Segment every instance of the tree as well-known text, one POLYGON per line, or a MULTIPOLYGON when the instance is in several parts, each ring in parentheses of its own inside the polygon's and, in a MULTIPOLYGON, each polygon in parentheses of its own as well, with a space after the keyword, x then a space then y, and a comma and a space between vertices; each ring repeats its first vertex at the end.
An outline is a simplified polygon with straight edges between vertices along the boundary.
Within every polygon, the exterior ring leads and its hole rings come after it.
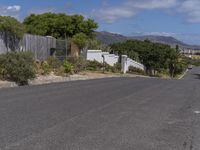
POLYGON ((179 45, 176 45, 176 51, 179 51, 179 45))
POLYGON ((8 50, 9 49, 14 50, 19 47, 18 46, 20 40, 23 36, 25 32, 25 29, 23 24, 18 21, 14 18, 7 16, 0 16, 0 31, 1 37, 4 41, 5 44, 8 50))
POLYGON ((100 42, 95 39, 89 39, 87 43, 87 49, 93 49, 100 50, 108 52, 113 52, 114 53, 114 51, 112 51, 111 47, 108 45, 104 44, 100 42))
POLYGON ((131 58, 135 60, 139 58, 138 62, 139 61, 145 65, 147 73, 155 75, 156 72, 161 72, 162 70, 169 71, 170 75, 174 77, 178 74, 180 74, 186 67, 187 66, 186 61, 180 53, 180 52, 172 48, 168 45, 157 43, 152 43, 151 41, 147 40, 143 41, 133 40, 128 40, 128 41, 121 43, 112 44, 111 47, 113 49, 117 52, 120 54, 118 55, 126 54, 131 58))
POLYGON ((61 13, 55 14, 57 13, 43 13, 45 14, 40 14, 38 15, 32 14, 29 16, 25 18, 24 22, 23 22, 26 27, 27 32, 31 34, 34 34, 46 36, 52 36, 56 38, 61 38, 63 39, 67 37, 71 38, 75 35, 79 33, 83 33, 90 38, 93 38, 94 36, 94 29, 95 31, 98 27, 98 24, 91 19, 85 19, 83 16, 79 15, 72 15, 72 16, 61 13))
POLYGON ((168 59, 169 71, 171 77, 175 77, 178 74, 182 73, 187 67, 188 66, 186 58, 182 55, 176 50, 174 48, 174 50, 169 52, 168 55, 169 55, 168 59))
POLYGON ((82 48, 86 47, 88 39, 88 37, 83 33, 79 33, 75 35, 74 35, 72 39, 72 40, 79 48, 80 49, 84 49, 82 48))

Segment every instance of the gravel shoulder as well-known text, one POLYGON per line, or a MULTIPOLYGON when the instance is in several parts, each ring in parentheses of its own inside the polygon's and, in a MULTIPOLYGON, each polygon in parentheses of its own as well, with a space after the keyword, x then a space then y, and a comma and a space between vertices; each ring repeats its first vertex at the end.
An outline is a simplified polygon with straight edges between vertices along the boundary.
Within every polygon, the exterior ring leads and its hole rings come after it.
MULTIPOLYGON (((122 77, 146 77, 148 76, 143 76, 130 74, 126 74, 124 75, 119 73, 113 74, 114 73, 109 73, 91 72, 81 72, 81 73, 68 76, 65 77, 61 76, 57 76, 53 74, 47 75, 38 75, 34 80, 30 80, 29 83, 29 85, 38 85, 54 83, 65 82, 74 81, 83 80, 87 80, 98 79, 105 78, 122 77)), ((17 84, 15 82, 5 81, 0 80, 0 89, 2 88, 6 88, 17 87, 17 84)))

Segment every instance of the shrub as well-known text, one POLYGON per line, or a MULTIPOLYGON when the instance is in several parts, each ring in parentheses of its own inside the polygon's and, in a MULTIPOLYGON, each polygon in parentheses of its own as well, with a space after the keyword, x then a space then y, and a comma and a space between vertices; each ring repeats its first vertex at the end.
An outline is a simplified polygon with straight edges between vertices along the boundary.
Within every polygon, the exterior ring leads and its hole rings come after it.
POLYGON ((198 59, 188 59, 188 64, 190 64, 196 66, 200 66, 200 60, 198 59))
POLYGON ((0 55, 0 65, 1 75, 3 79, 7 79, 13 81, 14 81, 19 85, 24 85, 28 84, 28 80, 31 79, 33 79, 35 76, 35 74, 33 66, 34 66, 33 63, 34 62, 33 59, 32 54, 28 52, 11 52, 9 53, 0 55))
POLYGON ((108 65, 110 64, 105 63, 105 64, 104 68, 105 66, 105 71, 114 73, 118 73, 121 72, 121 64, 119 63, 114 64, 114 66, 108 65))
POLYGON ((68 73, 70 74, 73 73, 73 65, 66 60, 65 60, 63 65, 65 73, 69 74, 68 73))
POLYGON ((62 66, 62 63, 58 58, 54 57, 50 56, 52 57, 49 57, 47 60, 47 64, 48 62, 49 67, 51 67, 54 71, 61 66, 62 66))
POLYGON ((83 57, 68 57, 67 60, 69 63, 73 64, 74 68, 73 68, 75 73, 76 73, 86 70, 87 62, 83 57))
POLYGON ((7 61, 7 58, 5 54, 1 54, 0 57, 0 77, 1 79, 5 79, 6 77, 6 73, 5 66, 4 66, 7 61))
POLYGON ((142 70, 134 67, 132 66, 130 66, 129 69, 128 73, 132 73, 136 74, 145 75, 145 71, 142 70))
POLYGON ((102 70, 103 66, 103 64, 98 62, 99 61, 93 60, 95 61, 87 61, 87 64, 86 69, 91 71, 95 71, 102 70))
POLYGON ((0 79, 3 79, 4 70, 1 66, 0 69, 0 79))
POLYGON ((108 65, 110 64, 105 63, 103 67, 104 67, 105 71, 109 72, 113 72, 114 68, 115 67, 108 65))
POLYGON ((159 71, 157 75, 159 77, 164 77, 165 78, 170 77, 169 70, 167 69, 163 69, 159 70, 159 71))
POLYGON ((121 64, 120 63, 116 63, 113 67, 113 68, 112 72, 116 73, 121 72, 121 64))

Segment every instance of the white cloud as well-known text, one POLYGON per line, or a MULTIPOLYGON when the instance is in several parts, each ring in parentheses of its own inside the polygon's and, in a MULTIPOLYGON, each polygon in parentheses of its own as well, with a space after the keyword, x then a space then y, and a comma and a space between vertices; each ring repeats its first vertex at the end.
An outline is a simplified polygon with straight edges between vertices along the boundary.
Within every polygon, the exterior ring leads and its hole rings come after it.
POLYGON ((35 8, 29 11, 30 14, 41 14, 49 12, 56 12, 56 9, 54 8, 35 8))
POLYGON ((160 9, 165 9, 173 7, 177 5, 177 0, 127 0, 122 3, 121 6, 109 7, 98 9, 100 10, 92 11, 94 12, 92 13, 97 15, 92 15, 97 19, 106 21, 108 23, 112 23, 116 21, 117 20, 125 18, 130 18, 134 16, 138 13, 143 10, 160 9))
POLYGON ((198 0, 186 0, 180 4, 180 8, 178 10, 179 12, 184 13, 187 17, 187 21, 191 22, 192 23, 200 23, 200 1, 198 0))
POLYGON ((11 16, 17 18, 19 17, 19 14, 21 10, 21 6, 17 5, 13 5, 11 6, 0 6, 0 15, 3 16, 11 16))
POLYGON ((135 16, 137 12, 136 10, 132 10, 129 8, 124 7, 120 8, 116 7, 111 8, 113 7, 109 8, 103 9, 96 11, 98 12, 94 12, 94 14, 98 14, 94 16, 97 18, 97 19, 106 21, 108 23, 112 23, 117 20, 123 18, 129 18, 135 16))
POLYGON ((103 20, 107 22, 108 23, 112 23, 118 20, 126 18, 130 18, 135 16, 142 11, 147 10, 153 10, 157 9, 165 11, 169 11, 173 13, 173 14, 176 13, 180 15, 186 16, 186 20, 191 23, 200 23, 200 0, 124 0, 120 5, 116 6, 104 6, 98 10, 93 11, 93 17, 97 19, 102 21, 103 20))
POLYGON ((9 6, 8 5, 7 10, 12 11, 20 11, 21 10, 21 6, 17 5, 12 5, 14 6, 9 6))
POLYGON ((177 0, 130 0, 126 2, 125 5, 130 6, 134 8, 141 9, 159 9, 166 8, 170 8, 176 5, 177 4, 177 0))

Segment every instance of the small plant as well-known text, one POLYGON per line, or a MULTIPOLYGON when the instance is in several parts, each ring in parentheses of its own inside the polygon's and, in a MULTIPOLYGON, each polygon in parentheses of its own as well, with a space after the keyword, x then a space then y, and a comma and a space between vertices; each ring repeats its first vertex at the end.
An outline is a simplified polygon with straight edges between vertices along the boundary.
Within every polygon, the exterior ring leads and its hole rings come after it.
POLYGON ((103 64, 98 62, 99 61, 93 60, 95 61, 88 61, 87 64, 86 69, 90 71, 97 71, 102 70, 103 66, 103 64))
POLYGON ((41 62, 42 75, 46 75, 50 74, 51 70, 51 68, 47 61, 45 61, 41 62))
POLYGON ((33 66, 34 64, 34 70, 36 74, 42 74, 41 63, 40 61, 34 61, 33 66))
POLYGON ((110 72, 112 72, 114 70, 113 66, 108 65, 110 64, 104 63, 104 67, 105 71, 110 72))
POLYGON ((66 60, 65 60, 63 65, 65 73, 69 74, 73 73, 73 65, 66 60))
POLYGON ((128 73, 132 73, 141 75, 145 75, 145 71, 142 70, 134 67, 132 66, 130 66, 129 69, 128 73))
POLYGON ((118 73, 121 72, 121 64, 119 63, 114 64, 114 66, 108 65, 110 64, 105 63, 104 68, 105 66, 105 71, 114 73, 118 73))
POLYGON ((68 57, 67 60, 69 63, 73 64, 74 68, 73 68, 75 73, 78 73, 82 71, 86 70, 87 62, 83 57, 68 57))
POLYGON ((117 63, 113 66, 112 70, 113 68, 112 72, 115 73, 120 73, 121 71, 121 64, 119 63, 117 63))
POLYGON ((57 58, 52 56, 48 58, 47 61, 47 62, 49 65, 54 71, 61 66, 62 66, 62 62, 57 58))

